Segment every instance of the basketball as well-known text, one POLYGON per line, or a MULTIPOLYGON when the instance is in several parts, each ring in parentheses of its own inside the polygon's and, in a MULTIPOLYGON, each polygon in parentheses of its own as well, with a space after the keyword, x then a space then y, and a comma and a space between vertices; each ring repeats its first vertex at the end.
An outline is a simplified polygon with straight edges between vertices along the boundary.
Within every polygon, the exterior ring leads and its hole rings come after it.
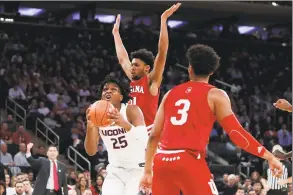
POLYGON ((96 101, 90 108, 89 113, 89 120, 95 125, 99 127, 103 127, 108 126, 111 124, 111 120, 108 120, 108 116, 107 114, 111 108, 114 109, 114 107, 110 102, 103 100, 98 100, 100 101, 96 101))

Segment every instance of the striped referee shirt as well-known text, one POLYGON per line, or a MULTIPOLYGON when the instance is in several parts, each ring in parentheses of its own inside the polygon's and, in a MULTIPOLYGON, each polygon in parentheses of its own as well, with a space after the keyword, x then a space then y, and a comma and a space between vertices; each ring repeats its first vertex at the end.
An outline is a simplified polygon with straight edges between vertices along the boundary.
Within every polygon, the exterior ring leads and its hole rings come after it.
POLYGON ((270 168, 269 167, 268 163, 266 163, 264 173, 264 178, 267 178, 268 184, 272 190, 281 190, 283 188, 287 188, 287 184, 283 185, 279 185, 278 182, 281 179, 287 179, 292 176, 292 165, 288 160, 284 160, 282 161, 281 161, 283 165, 283 173, 281 177, 279 178, 274 177, 272 172, 270 168))

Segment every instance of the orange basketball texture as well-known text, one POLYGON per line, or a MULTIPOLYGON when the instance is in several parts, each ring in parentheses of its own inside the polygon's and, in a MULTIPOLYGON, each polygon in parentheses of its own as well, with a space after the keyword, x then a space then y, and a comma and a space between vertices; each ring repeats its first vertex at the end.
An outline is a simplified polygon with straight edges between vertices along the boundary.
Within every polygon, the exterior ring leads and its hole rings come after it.
POLYGON ((101 127, 109 126, 111 124, 111 120, 108 120, 108 116, 107 113, 108 113, 110 108, 114 109, 114 107, 110 102, 103 100, 98 100, 100 101, 96 101, 90 108, 89 113, 89 118, 92 123, 96 126, 101 127))

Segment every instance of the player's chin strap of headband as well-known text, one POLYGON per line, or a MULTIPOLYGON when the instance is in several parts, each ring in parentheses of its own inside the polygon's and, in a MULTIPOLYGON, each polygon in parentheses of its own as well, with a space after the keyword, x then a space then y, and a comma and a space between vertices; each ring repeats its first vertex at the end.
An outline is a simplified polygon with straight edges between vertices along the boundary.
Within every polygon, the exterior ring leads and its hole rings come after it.
POLYGON ((232 141, 238 146, 250 153, 254 155, 262 158, 266 150, 256 139, 243 128, 233 113, 230 115, 225 117, 220 123, 220 124, 227 133, 232 141))

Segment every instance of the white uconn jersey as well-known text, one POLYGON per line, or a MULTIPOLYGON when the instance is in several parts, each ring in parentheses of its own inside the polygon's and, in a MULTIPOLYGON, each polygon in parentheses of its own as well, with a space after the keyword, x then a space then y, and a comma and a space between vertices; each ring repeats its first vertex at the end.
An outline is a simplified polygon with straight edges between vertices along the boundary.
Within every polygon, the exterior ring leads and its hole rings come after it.
MULTIPOLYGON (((134 168, 138 167, 138 164, 144 162, 146 144, 147 144, 148 137, 146 129, 132 129, 128 132, 123 128, 114 124, 113 126, 104 127, 100 127, 99 130, 100 135, 107 149, 108 153, 108 157, 110 165, 120 167, 130 168, 134 168)), ((121 104, 120 114, 127 120, 127 116, 126 112, 127 108, 127 104, 121 104)))

